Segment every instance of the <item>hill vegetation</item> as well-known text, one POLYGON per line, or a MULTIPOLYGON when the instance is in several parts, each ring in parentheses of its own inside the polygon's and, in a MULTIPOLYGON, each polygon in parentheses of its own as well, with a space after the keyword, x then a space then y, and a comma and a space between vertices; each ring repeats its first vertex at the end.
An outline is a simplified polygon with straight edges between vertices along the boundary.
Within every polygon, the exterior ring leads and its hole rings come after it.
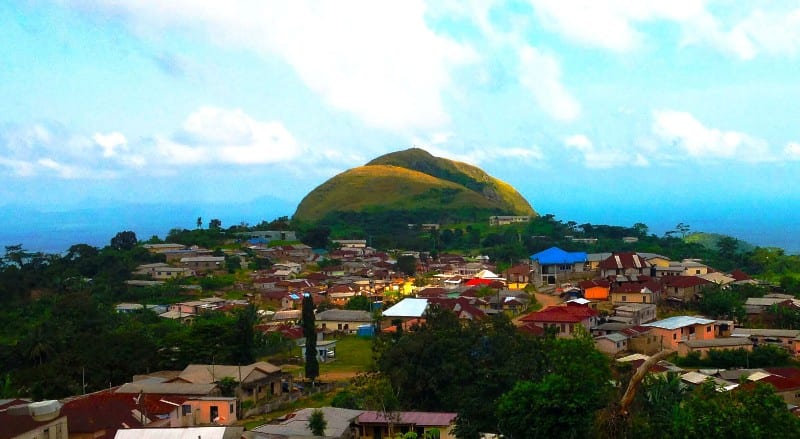
POLYGON ((345 224, 367 225, 375 220, 375 215, 398 217, 406 223, 449 223, 486 220, 492 215, 523 215, 532 216, 536 214, 528 202, 510 185, 490 176, 478 168, 470 165, 432 156, 424 150, 414 148, 382 156, 363 166, 348 170, 330 179, 309 193, 300 203, 293 219, 300 222, 311 222, 334 226, 345 224))

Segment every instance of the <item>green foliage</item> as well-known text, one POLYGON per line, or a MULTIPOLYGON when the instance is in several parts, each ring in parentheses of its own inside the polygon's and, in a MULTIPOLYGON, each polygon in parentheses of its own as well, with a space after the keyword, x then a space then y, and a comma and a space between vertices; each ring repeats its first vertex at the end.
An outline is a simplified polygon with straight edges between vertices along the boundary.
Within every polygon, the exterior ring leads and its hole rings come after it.
POLYGON ((111 240, 110 246, 118 250, 130 250, 136 246, 138 242, 136 235, 133 231, 125 231, 117 233, 111 240))
POLYGON ((790 353, 781 347, 765 344, 756 347, 750 352, 742 348, 738 349, 710 350, 705 358, 701 358, 700 352, 690 352, 684 357, 675 357, 675 363, 680 366, 694 368, 719 368, 723 369, 738 368, 749 368, 772 367, 783 366, 791 364, 790 353))
POLYGON ((362 407, 362 403, 360 399, 352 392, 348 390, 343 390, 336 393, 331 402, 331 406, 333 407, 349 409, 359 409, 362 407))
POLYGON ((367 296, 354 296, 345 304, 344 309, 351 310, 357 310, 372 311, 372 303, 367 296))
POLYGON ((755 438, 796 437, 800 436, 800 421, 786 409, 786 403, 776 394, 771 386, 758 383, 752 388, 741 388, 727 392, 718 392, 712 382, 707 382, 695 389, 681 406, 680 410, 675 411, 670 434, 662 437, 702 437, 755 438))
POLYGON ((327 425, 327 421, 325 419, 324 414, 320 409, 316 409, 312 411, 310 417, 309 415, 308 427, 312 434, 316 436, 324 436, 327 425))
POLYGON ((305 294, 302 303, 302 323, 303 333, 306 341, 305 348, 305 375, 309 380, 314 381, 319 375, 319 363, 317 357, 317 352, 315 318, 313 297, 309 294, 305 294))
POLYGON ((413 256, 408 256, 404 255, 398 257, 395 265, 395 269, 409 276, 415 276, 416 272, 417 259, 413 256))
POLYGON ((221 395, 227 397, 231 397, 235 396, 235 390, 239 383, 235 378, 231 377, 225 377, 216 382, 220 390, 221 395))

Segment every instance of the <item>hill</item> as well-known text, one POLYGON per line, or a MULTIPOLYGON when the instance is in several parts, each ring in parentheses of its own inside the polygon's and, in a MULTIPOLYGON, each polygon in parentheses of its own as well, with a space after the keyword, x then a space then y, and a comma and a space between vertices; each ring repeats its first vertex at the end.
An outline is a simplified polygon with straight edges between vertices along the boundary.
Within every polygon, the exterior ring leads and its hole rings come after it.
POLYGON ((528 201, 510 185, 491 176, 475 166, 434 156, 421 149, 414 148, 378 157, 365 165, 348 170, 333 177, 316 188, 303 198, 294 215, 295 220, 306 222, 334 223, 346 220, 359 222, 359 217, 363 214, 391 213, 393 217, 412 223, 447 223, 463 221, 482 221, 493 215, 537 215, 528 201))

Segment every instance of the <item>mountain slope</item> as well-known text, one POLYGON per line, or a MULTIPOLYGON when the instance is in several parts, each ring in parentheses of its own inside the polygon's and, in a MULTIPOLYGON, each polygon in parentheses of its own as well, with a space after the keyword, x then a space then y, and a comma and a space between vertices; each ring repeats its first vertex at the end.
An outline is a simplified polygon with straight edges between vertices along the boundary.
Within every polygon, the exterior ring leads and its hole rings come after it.
POLYGON ((351 169, 333 177, 309 193, 301 202, 294 216, 297 220, 315 222, 343 213, 399 212, 410 220, 417 218, 416 222, 442 222, 501 214, 514 215, 536 215, 530 205, 513 187, 491 176, 474 166, 433 156, 423 150, 414 148, 381 156, 363 166, 351 169))

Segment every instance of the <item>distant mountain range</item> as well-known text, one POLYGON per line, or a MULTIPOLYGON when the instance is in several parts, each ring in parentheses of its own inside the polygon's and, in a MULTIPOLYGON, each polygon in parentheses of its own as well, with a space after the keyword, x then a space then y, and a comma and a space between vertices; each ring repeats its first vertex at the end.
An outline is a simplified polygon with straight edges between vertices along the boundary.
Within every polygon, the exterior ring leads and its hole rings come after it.
POLYGON ((331 178, 310 192, 300 203, 294 215, 294 219, 307 222, 330 221, 343 215, 352 220, 354 214, 369 214, 392 212, 405 217, 411 222, 445 223, 466 220, 484 220, 493 215, 536 215, 529 202, 512 186, 471 165, 434 156, 421 149, 413 148, 380 156, 363 166, 350 169, 331 178))

